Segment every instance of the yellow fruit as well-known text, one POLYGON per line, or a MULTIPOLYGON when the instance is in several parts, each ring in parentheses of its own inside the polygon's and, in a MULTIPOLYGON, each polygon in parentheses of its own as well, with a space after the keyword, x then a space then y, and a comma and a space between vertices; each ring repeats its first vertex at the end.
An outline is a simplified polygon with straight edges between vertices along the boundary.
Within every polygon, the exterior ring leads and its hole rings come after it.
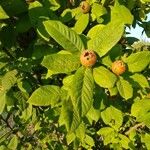
POLYGON ((117 75, 121 75, 122 74, 126 71, 126 67, 125 63, 121 60, 116 60, 116 61, 112 63, 112 72, 117 75))
POLYGON ((91 50, 84 50, 80 56, 80 60, 82 65, 86 67, 91 67, 96 63, 97 59, 95 52, 91 50))
POLYGON ((91 8, 90 4, 88 2, 84 1, 83 0, 80 4, 81 12, 85 14, 89 12, 91 8))

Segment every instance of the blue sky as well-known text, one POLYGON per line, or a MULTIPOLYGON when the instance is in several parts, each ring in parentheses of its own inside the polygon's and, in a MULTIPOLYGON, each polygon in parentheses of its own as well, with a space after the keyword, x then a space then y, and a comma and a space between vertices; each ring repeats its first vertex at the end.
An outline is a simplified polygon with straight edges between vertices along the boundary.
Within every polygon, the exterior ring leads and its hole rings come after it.
MULTIPOLYGON (((150 42, 150 38, 147 37, 145 33, 142 34, 143 29, 137 25, 135 29, 133 28, 130 29, 132 30, 128 29, 126 31, 131 33, 127 36, 132 36, 137 38, 141 40, 143 40, 149 42, 150 42)), ((150 13, 147 18, 147 21, 150 21, 150 13)))

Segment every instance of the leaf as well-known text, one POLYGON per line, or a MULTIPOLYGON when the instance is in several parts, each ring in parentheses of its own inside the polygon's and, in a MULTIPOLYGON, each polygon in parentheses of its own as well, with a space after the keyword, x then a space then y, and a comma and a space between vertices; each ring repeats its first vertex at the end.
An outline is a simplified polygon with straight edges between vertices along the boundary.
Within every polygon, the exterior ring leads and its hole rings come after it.
POLYGON ((17 75, 17 71, 16 70, 12 70, 12 71, 7 72, 2 79, 2 88, 3 86, 4 90, 8 90, 15 84, 17 80, 16 75, 17 75))
POLYGON ((0 19, 8 19, 9 17, 3 9, 1 5, 0 7, 0 19))
POLYGON ((119 41, 123 33, 124 29, 124 24, 121 22, 117 21, 118 19, 117 20, 113 20, 109 23, 101 30, 95 34, 98 36, 93 37, 88 43, 88 48, 91 49, 92 49, 97 52, 100 57, 104 56, 107 52, 109 52, 114 45, 119 41))
POLYGON ((53 55, 49 55, 45 56, 42 62, 42 65, 46 67, 48 69, 54 72, 55 73, 68 73, 74 71, 78 69, 80 65, 80 60, 78 56, 70 54, 51 54, 53 55))
POLYGON ((82 41, 77 33, 66 26, 60 22, 59 21, 47 20, 48 21, 44 21, 43 24, 47 33, 57 42, 65 49, 72 52, 76 51, 80 51, 84 49, 84 45, 83 45, 82 41))
POLYGON ((116 1, 115 5, 112 9, 111 14, 112 14, 112 18, 120 18, 120 22, 121 21, 125 24, 132 24, 133 20, 134 19, 132 14, 131 14, 130 10, 123 5, 121 5, 117 2, 119 1, 116 1))
POLYGON ((105 109, 105 110, 101 112, 101 116, 105 124, 109 125, 115 129, 118 130, 121 125, 122 125, 123 121, 123 117, 122 112, 118 109, 112 106, 109 107, 105 109))
POLYGON ((105 7, 97 3, 93 3, 91 13, 92 11, 92 15, 93 13, 97 18, 107 13, 107 11, 105 7))
POLYGON ((125 63, 126 62, 128 66, 128 70, 131 72, 140 72, 144 70, 150 62, 150 52, 148 51, 139 51, 141 52, 134 53, 130 55, 130 56, 125 59, 125 63))
POLYGON ((79 34, 80 34, 85 30, 88 25, 89 21, 89 14, 82 14, 78 19, 76 23, 75 24, 74 28, 73 29, 79 34))
POLYGON ((66 137, 67 143, 68 145, 74 141, 76 137, 75 134, 76 133, 67 133, 66 137))
POLYGON ((150 139, 150 134, 145 133, 145 134, 141 136, 141 142, 145 144, 147 149, 148 150, 150 150, 150 141, 149 143, 150 139))
POLYGON ((92 148, 95 144, 95 143, 92 137, 86 134, 85 139, 84 139, 86 144, 90 145, 92 148))
POLYGON ((97 35, 100 31, 101 33, 101 29, 102 31, 105 26, 106 25, 101 24, 97 24, 99 25, 96 25, 90 29, 87 35, 89 37, 92 39, 92 38, 96 38, 97 35))
POLYGON ((97 133, 97 134, 102 136, 104 140, 103 139, 104 145, 110 144, 108 143, 111 143, 115 136, 115 132, 113 128, 108 127, 104 127, 100 129, 97 133))
POLYGON ((6 92, 0 89, 0 113, 1 115, 5 107, 6 101, 6 92))
POLYGON ((117 80, 117 87, 119 92, 121 96, 127 100, 128 99, 132 98, 133 94, 133 89, 130 83, 122 78, 119 78, 118 82, 117 80))
POLYGON ((104 67, 102 66, 101 66, 97 68, 94 68, 93 72, 93 76, 96 83, 100 86, 106 88, 112 88, 114 85, 117 79, 117 78, 114 74, 104 67))
POLYGON ((74 79, 73 77, 72 85, 73 85, 71 89, 71 98, 74 109, 78 111, 76 112, 79 112, 79 115, 84 116, 85 116, 90 109, 93 102, 93 94, 94 82, 92 74, 92 72, 91 68, 86 68, 80 67, 82 68, 79 68, 75 74, 74 79))
POLYGON ((137 121, 142 122, 143 122, 148 126, 150 127, 150 118, 149 120, 150 116, 150 100, 148 99, 141 99, 143 100, 138 100, 135 102, 133 104, 131 108, 131 116, 132 114, 135 118, 136 116, 137 121))
POLYGON ((37 26, 38 21, 39 21, 41 16, 48 17, 48 10, 47 9, 43 7, 41 3, 37 1, 34 2, 29 5, 29 11, 28 12, 31 24, 35 26, 37 26))
POLYGON ((86 135, 85 134, 86 128, 84 123, 81 123, 75 132, 76 133, 76 137, 80 139, 81 142, 83 142, 83 140, 84 140, 86 135))
POLYGON ((10 141, 8 145, 8 148, 12 150, 16 150, 17 148, 18 143, 18 139, 16 135, 14 135, 10 141))
POLYGON ((137 83, 143 88, 148 88, 149 86, 149 84, 145 76, 141 74, 136 73, 133 75, 129 77, 132 79, 137 83))
POLYGON ((60 98, 60 88, 58 86, 50 85, 44 85, 46 86, 42 86, 33 92, 28 101, 31 104, 37 106, 45 106, 52 105, 52 107, 56 105, 58 102, 60 98))
POLYGON ((72 112, 73 109, 69 101, 64 100, 62 104, 61 113, 60 112, 59 122, 60 126, 63 125, 65 125, 68 132, 70 130, 73 116, 73 110, 72 112))

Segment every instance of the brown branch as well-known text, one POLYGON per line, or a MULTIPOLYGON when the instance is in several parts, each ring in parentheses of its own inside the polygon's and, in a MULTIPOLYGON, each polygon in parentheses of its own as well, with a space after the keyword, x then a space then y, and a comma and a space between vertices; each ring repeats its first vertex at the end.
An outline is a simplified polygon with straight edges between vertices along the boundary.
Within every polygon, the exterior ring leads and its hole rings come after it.
POLYGON ((134 126, 129 128, 129 130, 124 133, 127 135, 131 134, 129 133, 132 132, 133 130, 137 130, 140 126, 141 127, 143 128, 145 125, 143 122, 141 123, 135 124, 134 126))

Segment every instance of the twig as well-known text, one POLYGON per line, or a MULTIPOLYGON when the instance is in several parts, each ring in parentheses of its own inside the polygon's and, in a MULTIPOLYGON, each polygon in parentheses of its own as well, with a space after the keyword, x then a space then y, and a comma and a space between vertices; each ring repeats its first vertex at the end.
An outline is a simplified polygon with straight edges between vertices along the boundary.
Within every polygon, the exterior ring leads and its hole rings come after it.
POLYGON ((141 123, 139 123, 135 125, 134 126, 129 128, 129 130, 124 133, 127 135, 129 135, 131 131, 132 133, 133 130, 137 130, 137 128, 142 127, 142 129, 145 125, 143 122, 141 123))

